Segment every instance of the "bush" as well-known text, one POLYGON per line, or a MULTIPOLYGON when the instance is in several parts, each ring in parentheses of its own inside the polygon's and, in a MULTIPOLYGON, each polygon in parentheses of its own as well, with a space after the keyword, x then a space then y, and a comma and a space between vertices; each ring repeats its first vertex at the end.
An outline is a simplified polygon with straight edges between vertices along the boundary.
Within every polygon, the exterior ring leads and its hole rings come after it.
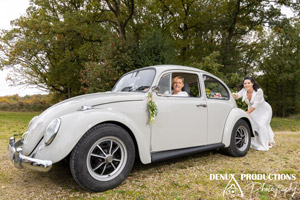
POLYGON ((46 109, 52 105, 52 99, 51 95, 30 95, 32 96, 27 95, 23 97, 21 97, 18 95, 11 95, 13 96, 8 96, 0 97, 0 110, 5 111, 42 111, 46 109))

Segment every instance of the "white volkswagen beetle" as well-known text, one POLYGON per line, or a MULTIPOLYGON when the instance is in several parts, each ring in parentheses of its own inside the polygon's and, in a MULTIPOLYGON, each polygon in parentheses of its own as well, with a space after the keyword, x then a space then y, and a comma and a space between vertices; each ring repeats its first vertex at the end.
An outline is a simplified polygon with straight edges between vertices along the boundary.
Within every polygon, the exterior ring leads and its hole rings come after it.
POLYGON ((27 167, 41 171, 49 171, 53 163, 57 163, 63 159, 69 157, 71 171, 76 182, 84 188, 91 191, 104 191, 118 186, 129 174, 137 157, 145 164, 204 151, 223 148, 232 156, 245 156, 250 146, 251 137, 254 137, 250 118, 243 110, 239 109, 227 86, 219 79, 210 73, 190 67, 167 65, 142 68, 128 73, 122 76, 110 92, 83 95, 66 100, 54 105, 30 121, 27 132, 16 143, 14 137, 10 138, 8 150, 11 161, 19 168, 27 167), (172 79, 177 76, 181 76, 185 80, 183 89, 189 96, 172 96, 172 79), (149 114, 149 101, 153 102, 156 113, 149 114))

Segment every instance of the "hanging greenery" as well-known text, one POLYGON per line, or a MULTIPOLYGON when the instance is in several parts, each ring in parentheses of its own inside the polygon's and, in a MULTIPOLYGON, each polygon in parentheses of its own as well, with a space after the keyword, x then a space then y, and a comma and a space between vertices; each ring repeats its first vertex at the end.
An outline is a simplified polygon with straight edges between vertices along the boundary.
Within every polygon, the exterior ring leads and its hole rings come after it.
POLYGON ((149 122, 150 124, 154 124, 155 117, 156 117, 158 113, 158 109, 156 104, 155 103, 152 99, 152 96, 150 92, 148 92, 148 97, 149 101, 148 104, 149 118, 149 122))

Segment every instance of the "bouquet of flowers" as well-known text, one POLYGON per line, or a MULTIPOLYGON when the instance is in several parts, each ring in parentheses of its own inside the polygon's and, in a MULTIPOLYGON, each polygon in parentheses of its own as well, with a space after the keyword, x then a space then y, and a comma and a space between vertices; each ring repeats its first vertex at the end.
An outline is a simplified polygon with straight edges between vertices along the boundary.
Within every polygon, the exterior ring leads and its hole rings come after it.
POLYGON ((148 104, 149 118, 149 122, 150 124, 154 124, 155 117, 157 116, 158 112, 157 106, 153 100, 152 101, 152 96, 150 92, 148 92, 148 97, 149 101, 148 104))

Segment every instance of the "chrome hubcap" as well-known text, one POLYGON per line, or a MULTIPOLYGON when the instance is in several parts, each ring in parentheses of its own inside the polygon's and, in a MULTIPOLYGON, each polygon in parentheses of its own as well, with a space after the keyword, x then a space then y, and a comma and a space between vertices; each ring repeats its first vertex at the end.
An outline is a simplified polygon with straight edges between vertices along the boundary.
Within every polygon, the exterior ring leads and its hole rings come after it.
POLYGON ((108 165, 108 163, 112 163, 113 159, 113 156, 111 155, 107 155, 106 159, 105 157, 105 161, 108 165))
POLYGON ((249 140, 249 135, 247 130, 244 126, 240 126, 237 130, 235 136, 235 142, 236 146, 240 151, 244 151, 247 148, 249 140))
POLYGON ((118 138, 110 136, 111 137, 105 137, 100 139, 93 144, 88 153, 87 158, 87 167, 89 172, 92 177, 100 181, 107 181, 112 179, 119 175, 122 171, 125 166, 127 158, 127 151, 126 147, 122 141, 118 138))

